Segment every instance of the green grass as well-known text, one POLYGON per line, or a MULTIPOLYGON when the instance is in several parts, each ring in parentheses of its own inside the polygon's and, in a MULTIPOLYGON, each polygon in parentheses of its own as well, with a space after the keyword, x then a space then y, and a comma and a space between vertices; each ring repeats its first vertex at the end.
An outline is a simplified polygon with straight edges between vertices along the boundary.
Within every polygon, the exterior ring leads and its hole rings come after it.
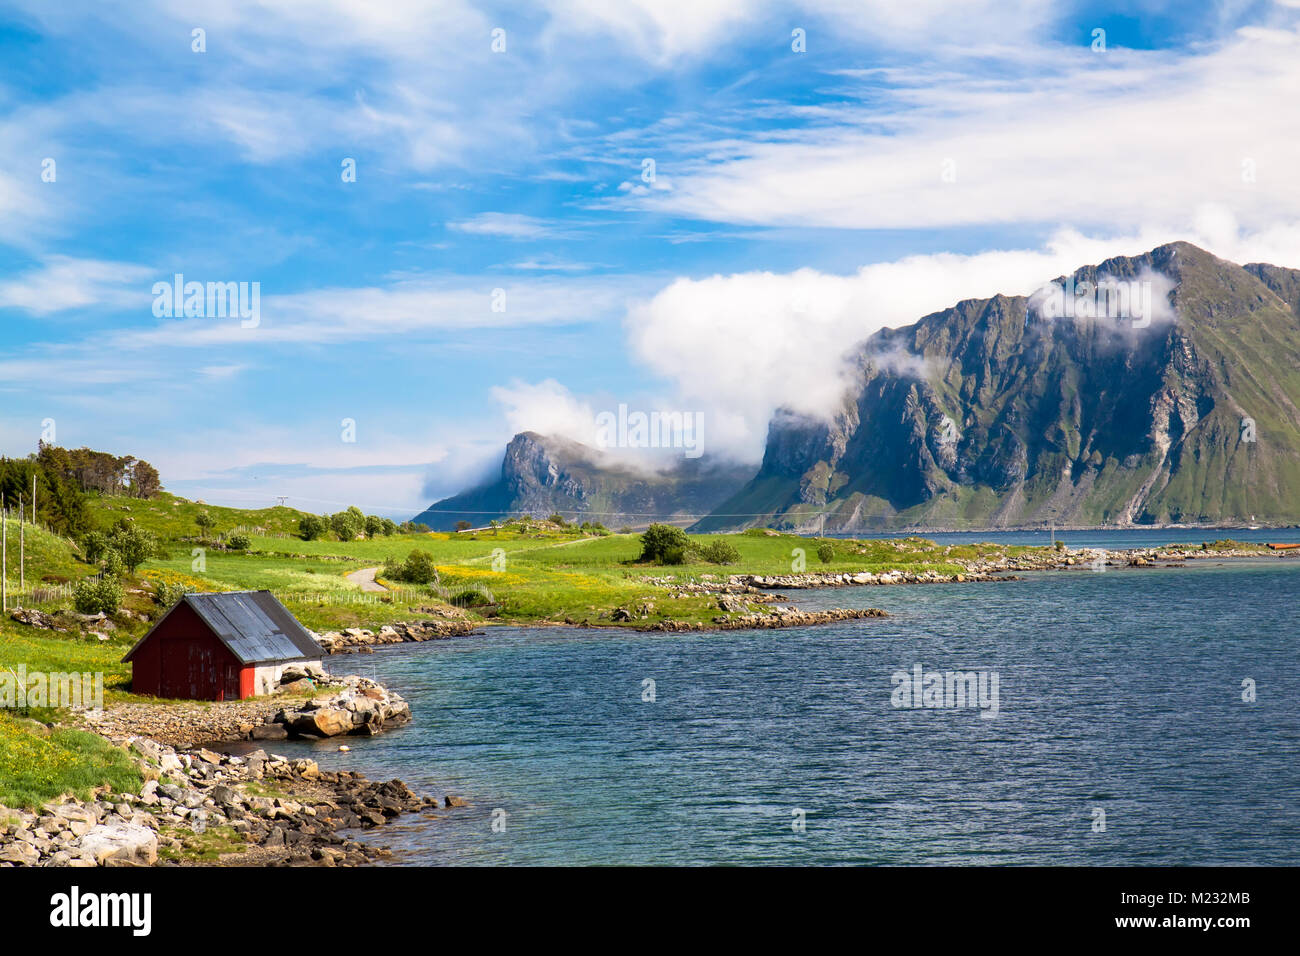
MULTIPOLYGON (((72 581, 94 572, 94 568, 79 560, 77 546, 71 541, 29 523, 21 528, 22 548, 25 564, 25 582, 28 589, 38 586, 72 581)), ((20 583, 19 564, 20 523, 11 517, 5 522, 8 539, 8 554, 7 583, 11 593, 16 593, 20 583)))
POLYGON ((172 826, 160 828, 160 836, 174 838, 182 844, 179 851, 169 846, 159 848, 159 858, 171 862, 192 862, 215 863, 225 854, 248 850, 249 842, 231 827, 222 825, 205 828, 201 834, 190 827, 172 826))
POLYGON ((151 499, 141 499, 122 496, 90 496, 87 500, 88 510, 100 528, 106 530, 125 517, 164 540, 176 540, 200 536, 195 520, 199 513, 205 511, 215 520, 212 534, 227 533, 237 527, 264 529, 263 533, 297 533, 299 520, 306 514, 291 508, 278 506, 259 509, 242 509, 202 504, 163 492, 151 499))
POLYGON ((698 561, 671 567, 638 564, 640 536, 627 534, 584 535, 571 529, 518 531, 503 529, 467 534, 432 533, 346 542, 255 537, 250 552, 206 551, 204 571, 194 571, 190 547, 183 546, 145 565, 144 576, 180 579, 202 590, 269 589, 308 626, 318 630, 381 624, 430 616, 427 610, 442 603, 429 588, 388 581, 397 591, 390 595, 364 594, 345 574, 420 550, 432 555, 446 593, 477 587, 496 597, 499 623, 551 623, 569 620, 599 623, 613 608, 653 603, 657 610, 647 620, 709 621, 719 613, 714 600, 706 597, 673 599, 645 578, 670 578, 677 583, 696 582, 710 575, 716 580, 734 573, 789 574, 795 569, 796 549, 802 549, 806 572, 877 572, 892 569, 954 573, 962 569, 955 561, 997 554, 1015 555, 1031 549, 984 544, 941 547, 923 539, 832 541, 836 555, 828 565, 817 559, 817 539, 761 533, 691 536, 697 544, 723 539, 735 547, 740 559, 727 567, 698 561))
POLYGON ((97 735, 82 731, 58 728, 52 730, 34 721, 0 711, 0 804, 17 808, 34 808, 65 793, 71 793, 84 800, 96 786, 109 785, 114 792, 136 792, 143 782, 137 767, 125 753, 97 735))

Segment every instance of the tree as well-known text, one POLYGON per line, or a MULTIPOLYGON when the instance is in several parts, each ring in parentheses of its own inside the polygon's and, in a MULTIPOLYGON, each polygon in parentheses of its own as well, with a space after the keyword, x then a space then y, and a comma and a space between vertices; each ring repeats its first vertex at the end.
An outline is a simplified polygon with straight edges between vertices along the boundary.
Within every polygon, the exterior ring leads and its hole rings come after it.
POLYGON ((457 532, 465 531, 471 528, 472 526, 470 522, 464 519, 457 521, 455 527, 457 532))
POLYGON ((346 510, 330 516, 329 521, 331 528, 340 541, 348 541, 355 540, 359 534, 363 533, 365 526, 365 516, 356 507, 351 507, 346 510))
POLYGON ((195 522, 198 527, 201 536, 206 536, 215 525, 215 519, 205 510, 198 513, 195 518, 195 522))
POLYGON ((156 539, 150 534, 122 520, 109 537, 109 546, 120 554, 122 561, 130 573, 134 574, 139 565, 156 553, 157 547, 156 539))
POLYGON ((135 497, 144 498, 151 498, 162 488, 158 471, 149 462, 142 460, 136 460, 131 470, 131 492, 135 497))
POLYGON ((109 548, 108 537, 101 531, 91 531, 86 534, 82 541, 82 547, 85 558, 88 563, 97 564, 102 560, 105 551, 109 548))
POLYGON ((384 519, 373 515, 365 516, 364 525, 364 530, 367 537, 373 538, 383 533, 384 523, 384 519))
POLYGON ((686 550, 690 547, 690 540, 683 530, 674 526, 656 523, 649 526, 641 535, 642 551, 639 560, 643 562, 650 562, 664 564, 682 564, 686 550))
POLYGON ((304 540, 311 541, 321 537, 328 531, 328 526, 325 520, 318 516, 309 514, 300 519, 298 529, 299 534, 304 540))

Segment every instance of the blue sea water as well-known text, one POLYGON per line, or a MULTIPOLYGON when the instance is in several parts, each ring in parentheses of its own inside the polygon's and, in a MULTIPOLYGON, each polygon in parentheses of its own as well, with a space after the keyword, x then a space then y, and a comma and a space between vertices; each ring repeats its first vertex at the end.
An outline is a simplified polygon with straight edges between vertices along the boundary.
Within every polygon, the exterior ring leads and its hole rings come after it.
POLYGON ((1300 559, 1191 561, 1186 568, 1050 572, 1007 583, 846 588, 791 593, 805 607, 878 606, 891 616, 803 629, 687 634, 496 628, 481 636, 382 649, 371 655, 333 660, 335 667, 371 672, 409 698, 417 719, 408 727, 337 750, 337 742, 276 744, 275 749, 380 778, 399 777, 418 790, 458 794, 472 804, 431 819, 409 817, 367 837, 393 848, 400 864, 1300 864, 1300 683, 1297 636, 1300 559), (995 719, 980 718, 978 709, 901 709, 891 705, 892 675, 920 663, 925 670, 998 672, 1000 709, 995 719), (1255 682, 1257 700, 1243 701, 1245 680, 1255 682), (642 700, 646 679, 654 681, 655 701, 642 700), (807 829, 797 832, 795 810, 803 810, 807 829))

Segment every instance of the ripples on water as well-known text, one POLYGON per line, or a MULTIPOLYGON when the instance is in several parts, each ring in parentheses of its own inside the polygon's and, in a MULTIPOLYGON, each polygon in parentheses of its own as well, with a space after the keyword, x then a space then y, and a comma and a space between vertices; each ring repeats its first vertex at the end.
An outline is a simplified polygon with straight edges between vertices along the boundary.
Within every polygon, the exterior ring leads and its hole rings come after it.
POLYGON ((401 777, 417 789, 462 794, 473 807, 391 825, 375 836, 407 864, 1300 864, 1297 751, 1300 747, 1295 607, 1300 561, 1199 562, 1185 569, 1049 573, 1012 583, 855 588, 794 593, 802 606, 880 606, 892 617, 808 629, 687 635, 493 628, 486 636, 384 649, 371 656, 335 661, 375 673, 410 699, 417 723, 336 753, 336 744, 282 744, 277 749, 313 753, 326 767, 359 769, 373 778, 401 777), (975 710, 899 710, 891 706, 891 674, 919 663, 933 670, 994 670, 1000 673, 1001 714, 982 720, 975 710), (1257 681, 1258 702, 1241 701, 1243 678, 1257 681), (505 810, 506 832, 491 832, 493 808, 505 810), (806 810, 806 833, 792 832, 793 809, 806 810), (644 678, 656 682, 657 702, 641 702, 644 678), (1106 811, 1106 832, 1092 832, 1097 808, 1106 811))

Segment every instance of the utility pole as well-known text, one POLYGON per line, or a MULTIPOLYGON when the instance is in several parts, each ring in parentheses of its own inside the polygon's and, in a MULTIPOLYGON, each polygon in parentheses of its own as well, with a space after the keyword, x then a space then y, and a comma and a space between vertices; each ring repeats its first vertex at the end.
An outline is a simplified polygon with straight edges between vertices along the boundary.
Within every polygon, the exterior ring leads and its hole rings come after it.
POLYGON ((20 601, 22 592, 25 590, 25 538, 24 505, 23 500, 21 495, 18 496, 19 510, 20 552, 20 601))
POLYGON ((7 613, 7 509, 4 504, 2 496, 0 498, 0 613, 7 613))

